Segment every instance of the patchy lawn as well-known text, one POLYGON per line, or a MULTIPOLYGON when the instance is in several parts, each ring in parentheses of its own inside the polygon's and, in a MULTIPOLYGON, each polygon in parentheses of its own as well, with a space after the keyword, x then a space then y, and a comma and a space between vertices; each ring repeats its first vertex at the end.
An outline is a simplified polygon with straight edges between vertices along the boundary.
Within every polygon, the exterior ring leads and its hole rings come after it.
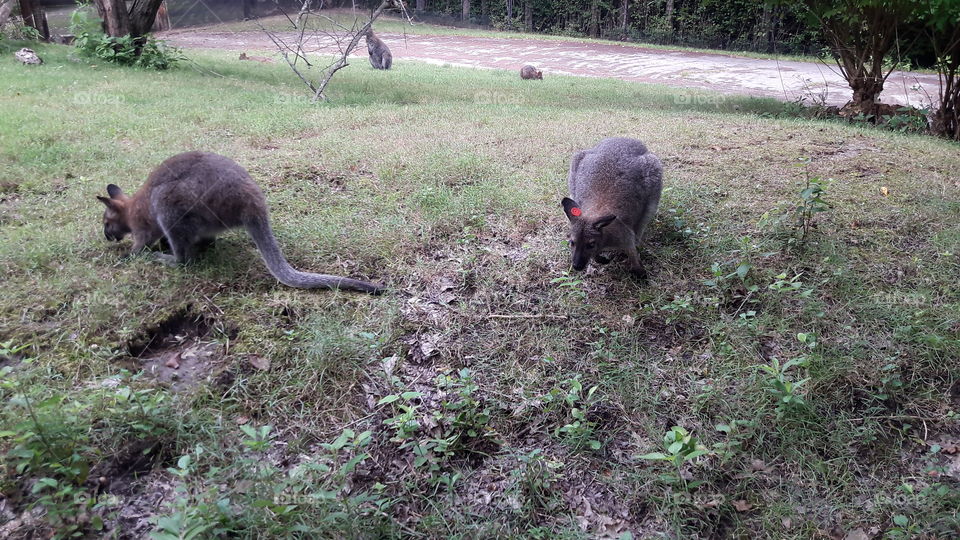
POLYGON ((782 117, 785 104, 745 98, 677 99, 678 89, 557 76, 532 85, 510 74, 399 62, 387 73, 357 63, 336 75, 327 104, 312 105, 296 78, 282 66, 237 61, 232 53, 190 52, 193 62, 160 74, 78 60, 66 46, 36 46, 47 63, 34 69, 0 56, 0 267, 5 291, 0 297, 0 451, 5 452, 0 537, 50 534, 281 537, 817 537, 949 537, 957 530, 960 501, 960 300, 960 146, 940 140, 782 117), (111 181, 132 192, 165 157, 193 148, 220 152, 246 166, 265 191, 280 245, 296 267, 381 281, 395 291, 381 297, 285 288, 270 276, 245 232, 229 233, 196 265, 173 270, 103 239, 97 196, 111 181), (560 201, 572 153, 612 134, 641 138, 664 161, 666 191, 645 255, 651 283, 634 283, 621 263, 570 274, 560 201), (824 192, 802 198, 809 179, 824 192), (807 233, 796 226, 806 208, 807 233))

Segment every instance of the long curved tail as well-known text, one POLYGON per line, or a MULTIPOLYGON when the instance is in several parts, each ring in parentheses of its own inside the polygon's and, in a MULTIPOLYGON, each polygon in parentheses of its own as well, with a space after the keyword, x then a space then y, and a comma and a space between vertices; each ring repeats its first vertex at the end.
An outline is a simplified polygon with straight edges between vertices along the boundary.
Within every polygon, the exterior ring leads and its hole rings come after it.
POLYGON ((272 275, 285 285, 296 288, 322 288, 352 290, 375 294, 379 294, 385 291, 385 287, 372 283, 339 276, 313 273, 299 271, 292 267, 285 258, 280 250, 273 233, 268 220, 264 218, 255 220, 246 224, 246 229, 253 239, 265 263, 272 275))

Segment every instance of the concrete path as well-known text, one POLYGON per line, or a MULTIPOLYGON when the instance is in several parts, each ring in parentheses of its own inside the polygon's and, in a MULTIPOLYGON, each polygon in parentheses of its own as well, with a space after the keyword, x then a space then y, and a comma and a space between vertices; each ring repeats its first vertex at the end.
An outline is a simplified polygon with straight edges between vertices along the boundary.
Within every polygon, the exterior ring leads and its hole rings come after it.
MULTIPOLYGON (((770 97, 786 101, 806 99, 808 103, 820 102, 841 106, 849 100, 852 93, 834 65, 817 62, 782 61, 744 57, 727 54, 661 50, 613 43, 582 42, 547 39, 527 39, 401 34, 377 34, 388 44, 396 61, 410 60, 477 68, 517 70, 524 64, 533 64, 543 71, 545 77, 555 74, 610 78, 739 94, 770 97)), ((215 48, 250 52, 276 49, 266 36, 255 32, 217 32, 200 28, 164 32, 161 36, 179 47, 215 48)), ((924 107, 936 98, 939 82, 936 75, 910 72, 894 72, 888 79, 880 101, 892 104, 909 104, 924 107)), ((310 44, 309 51, 334 53, 336 49, 332 39, 316 38, 310 44)), ((366 56, 366 47, 362 42, 355 55, 366 56)), ((292 42, 293 34, 281 34, 292 42)))

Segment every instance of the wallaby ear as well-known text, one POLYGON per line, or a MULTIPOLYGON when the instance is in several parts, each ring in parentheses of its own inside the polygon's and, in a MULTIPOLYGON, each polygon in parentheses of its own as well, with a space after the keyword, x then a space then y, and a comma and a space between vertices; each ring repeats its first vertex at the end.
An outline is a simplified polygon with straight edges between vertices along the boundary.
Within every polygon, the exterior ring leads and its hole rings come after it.
POLYGON ((107 186, 107 191, 111 199, 116 199, 123 195, 122 189, 112 183, 107 186))
POLYGON ((562 199, 561 204, 563 208, 565 213, 570 221, 572 221, 578 218, 582 215, 582 211, 579 207, 578 203, 571 199, 566 197, 562 199))
POLYGON ((99 196, 97 196, 97 199, 101 201, 103 204, 109 208, 113 208, 113 200, 107 197, 99 196))
POLYGON ((601 230, 607 226, 611 223, 616 219, 616 215, 608 215, 598 219, 593 225, 594 229, 601 230))

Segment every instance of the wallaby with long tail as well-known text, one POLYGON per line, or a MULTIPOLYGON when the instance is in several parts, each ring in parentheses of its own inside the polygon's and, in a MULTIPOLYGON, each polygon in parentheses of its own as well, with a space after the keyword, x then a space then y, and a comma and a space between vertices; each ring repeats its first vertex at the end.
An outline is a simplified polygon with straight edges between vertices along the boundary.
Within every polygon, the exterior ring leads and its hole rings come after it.
POLYGON ((153 171, 139 191, 130 197, 114 184, 107 185, 108 197, 97 196, 106 207, 103 219, 105 237, 112 241, 120 241, 129 233, 133 239, 132 253, 137 253, 165 238, 174 254, 160 254, 159 258, 170 265, 191 262, 203 245, 211 242, 216 235, 228 229, 242 227, 250 234, 270 272, 283 284, 298 288, 323 288, 352 290, 378 294, 384 291, 384 286, 339 276, 302 272, 294 269, 282 255, 271 228, 264 194, 245 169, 227 157, 207 152, 186 152, 169 158, 153 171))
POLYGON ((660 160, 639 140, 627 138, 609 138, 603 140, 593 148, 577 152, 572 159, 568 177, 570 198, 563 198, 561 204, 570 222, 569 240, 572 252, 572 265, 575 270, 584 270, 591 259, 603 265, 611 261, 604 253, 621 252, 626 254, 631 272, 640 279, 646 279, 646 272, 638 256, 637 247, 645 229, 655 216, 662 191, 662 166, 660 160))
POLYGON ((376 69, 389 70, 392 65, 392 55, 386 44, 376 36, 371 27, 366 34, 366 42, 368 50, 369 58, 371 65, 376 69))

